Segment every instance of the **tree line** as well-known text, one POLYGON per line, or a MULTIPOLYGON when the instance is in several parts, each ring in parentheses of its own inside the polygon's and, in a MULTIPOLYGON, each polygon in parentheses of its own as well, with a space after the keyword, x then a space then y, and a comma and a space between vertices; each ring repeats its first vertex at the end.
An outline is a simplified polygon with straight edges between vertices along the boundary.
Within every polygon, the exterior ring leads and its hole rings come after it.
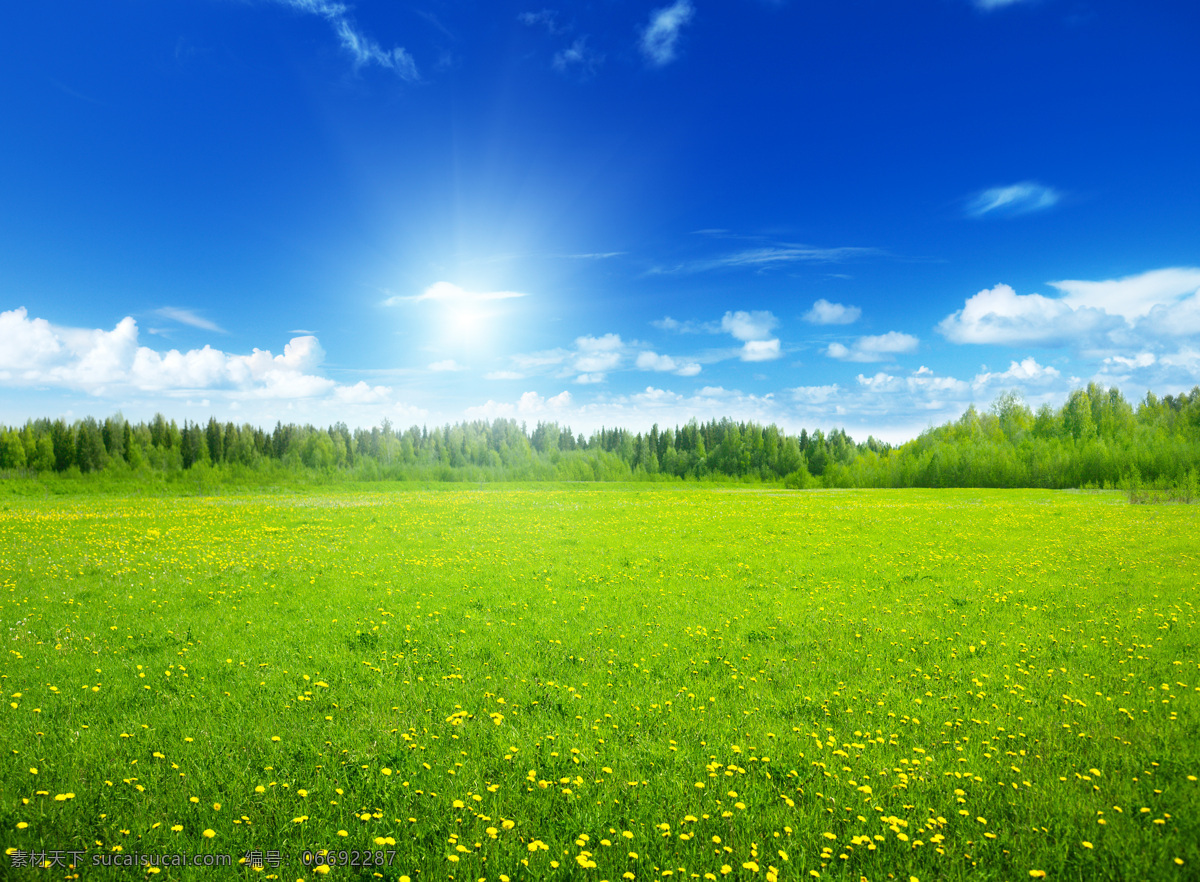
POLYGON ((119 414, 103 419, 36 419, 19 426, 0 426, 0 473, 7 478, 46 474, 201 475, 215 480, 303 474, 320 479, 478 481, 531 480, 730 480, 783 483, 790 487, 1096 487, 1173 485, 1195 475, 1200 459, 1200 387, 1174 397, 1148 394, 1135 406, 1116 389, 1090 385, 1072 392, 1060 409, 1045 405, 1034 411, 1015 393, 1003 394, 983 412, 971 405, 959 419, 927 430, 904 445, 894 446, 870 438, 857 443, 841 429, 788 434, 777 426, 721 419, 635 433, 623 428, 603 428, 586 437, 554 422, 540 422, 532 429, 509 418, 397 430, 388 420, 371 429, 277 423, 271 431, 252 425, 217 421, 177 423, 159 414, 148 422, 131 423, 119 414))

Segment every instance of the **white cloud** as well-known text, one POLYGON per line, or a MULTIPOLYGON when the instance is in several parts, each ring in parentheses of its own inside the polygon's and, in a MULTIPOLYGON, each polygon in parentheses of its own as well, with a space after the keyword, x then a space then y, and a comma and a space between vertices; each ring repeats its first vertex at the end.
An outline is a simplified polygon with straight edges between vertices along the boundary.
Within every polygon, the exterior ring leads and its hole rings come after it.
POLYGON ((1104 281, 1067 280, 1049 283, 1064 294, 1054 299, 1037 294, 1019 295, 1009 286, 1002 284, 984 290, 965 301, 963 308, 939 322, 938 330, 955 343, 1012 344, 1040 343, 1054 345, 1069 342, 1086 345, 1118 341, 1126 343, 1140 337, 1147 346, 1163 336, 1185 336, 1200 333, 1200 267, 1175 267, 1104 281))
POLYGON ((484 378, 488 380, 517 380, 524 379, 526 375, 515 371, 493 371, 485 374, 484 378))
POLYGON ((386 386, 370 386, 363 381, 359 382, 351 386, 338 386, 333 390, 337 399, 348 404, 371 404, 380 403, 388 400, 392 391, 386 386))
POLYGON ((1200 351, 1190 347, 1184 347, 1174 354, 1162 356, 1159 360, 1162 365, 1174 368, 1180 368, 1194 380, 1195 376, 1200 373, 1200 351))
POLYGON ((655 10, 651 15, 650 22, 642 32, 640 43, 641 51, 649 63, 658 67, 665 66, 675 59, 677 54, 677 46, 682 28, 690 22, 694 14, 694 8, 690 0, 678 0, 670 6, 655 10))
POLYGON ((376 65, 392 71, 403 80, 416 83, 420 78, 414 59, 403 47, 396 47, 391 50, 385 50, 377 43, 355 28, 348 16, 348 7, 344 4, 327 0, 276 0, 276 2, 301 12, 316 15, 326 19, 337 35, 343 48, 352 55, 356 67, 376 65))
POLYGON ((1118 315, 1130 322, 1148 316, 1157 307, 1166 307, 1186 296, 1200 292, 1200 268, 1188 267, 1177 267, 1157 270, 1113 280, 1097 281, 1067 280, 1049 283, 1063 293, 1062 301, 1073 308, 1100 308, 1112 315, 1118 315))
POLYGON ((585 374, 598 374, 599 378, 585 380, 581 378, 576 382, 599 382, 603 380, 603 373, 617 367, 621 362, 623 345, 620 335, 609 333, 600 337, 584 336, 578 337, 575 341, 576 352, 573 362, 574 369, 585 374))
POLYGON ((462 371, 467 368, 459 364, 453 359, 446 359, 428 364, 428 370, 435 372, 453 372, 462 371))
POLYGON ((655 327, 664 330, 672 330, 677 331, 682 329, 684 324, 668 316, 661 319, 652 320, 650 324, 655 327))
POLYGON ((636 365, 639 369, 663 372, 671 371, 681 376, 693 376, 701 372, 701 366, 696 363, 682 363, 671 357, 650 351, 643 351, 637 356, 636 365))
POLYGON ((156 315, 176 322, 194 327, 219 333, 226 333, 219 325, 198 315, 193 310, 171 307, 163 307, 154 311, 156 315))
POLYGON ((199 349, 158 351, 138 344, 138 326, 132 317, 123 318, 111 331, 56 326, 38 318, 30 318, 24 308, 0 313, 0 378, 11 387, 74 389, 97 395, 146 392, 172 395, 200 391, 223 391, 228 398, 275 399, 321 398, 333 394, 348 402, 385 394, 385 387, 344 387, 316 373, 325 357, 316 336, 297 336, 287 343, 279 356, 256 348, 248 355, 228 354, 207 345, 199 349))
POLYGON ((637 356, 636 365, 639 369, 645 370, 664 371, 671 371, 676 369, 677 365, 674 359, 669 356, 661 355, 651 351, 643 351, 637 356))
POLYGON ((741 360, 747 362, 760 362, 774 360, 781 356, 779 339, 770 339, 768 340, 749 340, 744 343, 740 353, 741 360))
POLYGON ((1154 354, 1150 352, 1142 352, 1132 357, 1128 357, 1116 355, 1104 359, 1104 363, 1108 365, 1115 365, 1131 369, 1139 369, 1153 366, 1157 360, 1154 354))
POLYGON ((1074 307, 1061 300, 1048 298, 1038 294, 1019 295, 1008 285, 1000 284, 990 289, 984 289, 965 301, 964 307, 941 321, 936 329, 954 343, 989 344, 1060 343, 1069 339, 1085 338, 1097 332, 1110 329, 1122 323, 1100 310, 1086 307, 1074 307))
POLYGON ((974 378, 972 385, 976 387, 980 387, 990 384, 1001 384, 1022 383, 1043 384, 1061 379, 1061 372, 1052 366, 1042 366, 1032 357, 1027 357, 1021 361, 1011 361, 1009 369, 1001 373, 989 372, 982 372, 974 378))
POLYGON ((980 218, 991 215, 1004 216, 1013 216, 1050 209, 1061 200, 1061 194, 1052 188, 1030 181, 992 188, 979 192, 968 200, 965 209, 967 216, 974 218, 980 218))
POLYGON ((842 391, 839 385, 835 384, 796 387, 788 391, 797 403, 809 405, 825 404, 839 396, 842 391))
POLYGON ((848 347, 840 343, 831 343, 825 350, 826 355, 835 359, 852 362, 873 362, 890 360, 895 355, 912 353, 918 348, 920 340, 909 334, 893 331, 882 335, 863 336, 858 338, 848 347))
POLYGON ((580 374, 576 377, 574 383, 585 385, 603 383, 606 379, 606 374, 602 372, 594 372, 590 373, 584 373, 580 374))
POLYGON ((859 385, 875 392, 884 391, 890 391, 898 388, 903 384, 896 376, 888 374, 884 372, 878 372, 869 378, 862 374, 857 375, 856 379, 859 385))
POLYGON ((821 325, 841 325, 855 323, 861 316, 861 308, 854 306, 848 306, 838 303, 832 303, 824 299, 820 299, 815 302, 810 310, 804 314, 803 319, 809 323, 821 325))
POLYGON ((772 331, 778 324, 778 320, 770 311, 739 311, 735 312, 727 311, 721 321, 721 329, 742 341, 750 341, 763 340, 769 337, 772 331))

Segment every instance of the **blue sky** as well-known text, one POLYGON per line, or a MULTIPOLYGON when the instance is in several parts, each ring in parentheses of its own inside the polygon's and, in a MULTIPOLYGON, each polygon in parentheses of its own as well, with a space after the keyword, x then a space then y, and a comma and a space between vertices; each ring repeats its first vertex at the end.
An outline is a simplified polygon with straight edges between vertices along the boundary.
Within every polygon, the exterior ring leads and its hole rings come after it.
POLYGON ((1200 384, 1200 69, 1195 56, 1200 14, 1187 3, 1101 0, 871 0, 821 4, 796 0, 352 3, 319 0, 50 2, 11 8, 0 49, 0 423, 33 417, 164 413, 176 419, 407 425, 493 417, 639 429, 723 416, 903 440, 1015 388, 1036 406, 1093 379, 1134 399, 1200 384))

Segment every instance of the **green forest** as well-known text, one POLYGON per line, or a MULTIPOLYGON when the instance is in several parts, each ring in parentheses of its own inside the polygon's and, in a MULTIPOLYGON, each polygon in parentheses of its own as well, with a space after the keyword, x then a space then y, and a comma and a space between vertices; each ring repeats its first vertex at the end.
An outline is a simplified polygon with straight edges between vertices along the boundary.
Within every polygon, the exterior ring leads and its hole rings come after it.
POLYGON ((159 414, 149 422, 131 423, 119 414, 103 419, 36 419, 19 426, 0 426, 0 473, 5 480, 99 475, 120 479, 207 484, 287 482, 289 476, 312 481, 549 481, 695 480, 781 483, 790 488, 911 487, 1194 488, 1200 459, 1200 386, 1177 396, 1148 394, 1132 405, 1118 389, 1091 385, 1073 391, 1062 406, 1032 409, 1015 393, 1002 394, 983 412, 972 406, 956 420, 930 429, 897 447, 871 438, 857 442, 840 429, 789 434, 775 426, 721 419, 635 433, 622 428, 602 429, 587 437, 550 421, 532 427, 505 419, 399 430, 385 420, 380 427, 350 430, 343 422, 324 428, 279 423, 270 431, 249 424, 176 422, 159 414))

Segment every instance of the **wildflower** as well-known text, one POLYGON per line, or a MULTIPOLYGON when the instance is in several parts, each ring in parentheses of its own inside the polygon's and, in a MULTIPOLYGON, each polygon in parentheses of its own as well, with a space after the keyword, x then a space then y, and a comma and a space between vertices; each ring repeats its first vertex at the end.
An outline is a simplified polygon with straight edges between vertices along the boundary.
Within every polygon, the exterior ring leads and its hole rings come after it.
POLYGON ((211 839, 216 836, 216 832, 210 828, 204 830, 202 835, 206 838, 211 839))

